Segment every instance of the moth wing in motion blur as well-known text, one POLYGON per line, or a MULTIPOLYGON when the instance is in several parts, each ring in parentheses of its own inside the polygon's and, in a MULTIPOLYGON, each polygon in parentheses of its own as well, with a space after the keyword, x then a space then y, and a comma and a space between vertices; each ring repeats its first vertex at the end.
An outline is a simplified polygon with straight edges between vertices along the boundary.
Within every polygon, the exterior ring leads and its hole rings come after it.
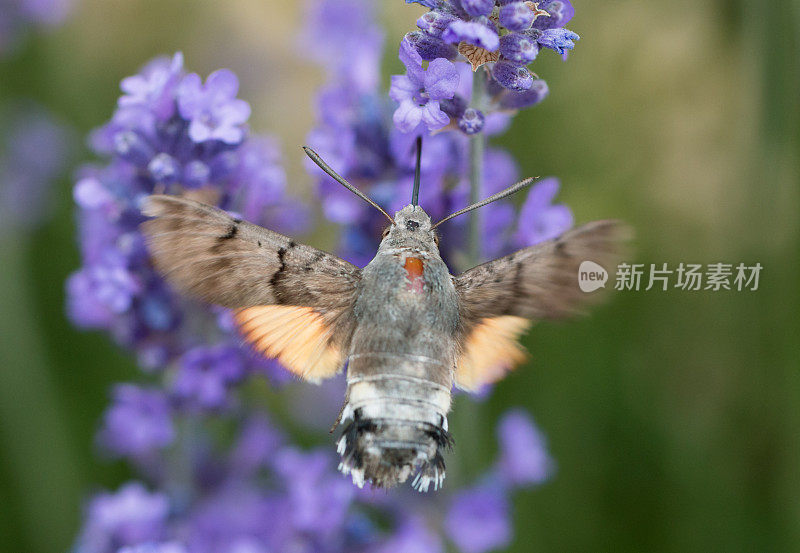
POLYGON ((153 218, 143 223, 142 227, 156 268, 177 289, 200 300, 237 310, 235 318, 246 339, 261 353, 279 359, 289 370, 306 379, 317 380, 334 375, 344 365, 345 349, 353 328, 352 308, 361 274, 360 269, 332 255, 296 242, 285 236, 233 217, 221 210, 192 200, 173 196, 157 195, 146 198, 143 213, 153 218))
POLYGON ((623 243, 629 234, 626 226, 618 221, 606 220, 589 223, 566 232, 555 238, 472 268, 455 278, 455 286, 458 294, 461 325, 461 353, 457 363, 455 382, 458 387, 472 391, 501 378, 512 368, 526 358, 523 350, 516 340, 534 320, 558 319, 580 313, 583 305, 596 300, 598 295, 580 292, 577 279, 581 261, 592 260, 606 267, 615 266, 623 243))

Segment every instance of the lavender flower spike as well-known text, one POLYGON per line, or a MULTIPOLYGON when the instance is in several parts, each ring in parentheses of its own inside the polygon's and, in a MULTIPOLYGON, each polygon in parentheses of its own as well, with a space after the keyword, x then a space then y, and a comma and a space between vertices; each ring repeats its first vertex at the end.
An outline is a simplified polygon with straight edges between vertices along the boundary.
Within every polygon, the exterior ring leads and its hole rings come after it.
POLYGON ((449 124, 449 118, 440 108, 440 101, 453 98, 459 82, 459 75, 453 63, 443 58, 438 58, 430 62, 426 71, 422 66, 422 58, 408 40, 404 39, 401 44, 399 55, 407 70, 406 75, 393 75, 389 95, 400 104, 393 116, 394 125, 402 132, 407 133, 414 131, 422 122, 430 130, 437 130, 449 124))
POLYGON ((245 134, 244 125, 250 114, 250 106, 243 100, 236 98, 239 85, 237 76, 229 70, 221 69, 208 76, 204 87, 199 75, 193 73, 185 76, 178 89, 178 105, 181 116, 190 121, 189 130, 189 137, 196 143, 212 140, 219 140, 228 144, 239 144, 243 139, 245 134))

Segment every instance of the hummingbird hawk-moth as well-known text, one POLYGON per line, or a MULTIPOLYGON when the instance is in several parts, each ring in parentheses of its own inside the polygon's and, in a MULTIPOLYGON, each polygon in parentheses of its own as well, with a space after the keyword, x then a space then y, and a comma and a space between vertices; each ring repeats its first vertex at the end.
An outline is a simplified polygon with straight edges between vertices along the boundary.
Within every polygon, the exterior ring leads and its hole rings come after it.
POLYGON ((360 486, 367 482, 379 487, 392 487, 415 475, 413 486, 420 491, 441 487, 446 472, 442 451, 452 444, 447 422, 452 386, 471 391, 499 379, 525 356, 516 339, 536 320, 560 318, 575 313, 589 296, 578 287, 578 267, 586 258, 604 264, 613 260, 625 230, 617 221, 599 221, 580 226, 557 237, 452 276, 439 253, 436 227, 446 220, 516 192, 534 181, 530 178, 434 223, 418 204, 421 139, 417 141, 417 171, 411 203, 392 216, 342 178, 307 147, 305 152, 329 175, 382 212, 390 222, 374 258, 363 270, 337 257, 232 216, 219 209, 186 198, 164 195, 149 196, 142 210, 149 218, 142 226, 156 268, 174 287, 195 298, 235 310, 235 320, 243 336, 258 352, 277 359, 300 378, 316 382, 335 375, 347 364, 347 391, 339 419, 344 427, 336 448, 341 457, 340 470, 360 486))

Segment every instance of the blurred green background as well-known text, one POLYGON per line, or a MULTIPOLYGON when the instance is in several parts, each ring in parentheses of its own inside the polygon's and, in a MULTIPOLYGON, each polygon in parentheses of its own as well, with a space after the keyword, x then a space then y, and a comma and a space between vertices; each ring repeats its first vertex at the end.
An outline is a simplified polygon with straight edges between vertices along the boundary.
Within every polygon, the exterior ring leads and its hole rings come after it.
MULTIPOLYGON (((620 216, 636 228, 635 261, 643 263, 761 263, 764 268, 757 292, 623 291, 586 319, 558 325, 537 325, 526 340, 533 360, 504 381, 482 409, 487 419, 475 425, 473 443, 495 443, 491 433, 496 416, 510 405, 522 405, 532 413, 547 436, 559 470, 550 483, 516 496, 514 551, 800 551, 800 357, 798 191, 800 164, 800 4, 787 0, 574 1, 577 15, 569 26, 583 37, 567 65, 553 55, 541 55, 534 68, 550 84, 550 99, 517 117, 511 130, 496 142, 510 149, 527 175, 559 175, 563 184, 561 198, 573 208, 578 221, 620 216)), ((75 245, 70 179, 57 184, 55 217, 33 233, 0 236, 0 550, 33 553, 68 550, 79 524, 82 501, 91 488, 116 485, 130 475, 124 465, 99 459, 92 438, 113 382, 142 379, 133 358, 113 345, 106 335, 75 331, 64 318, 64 279, 80 263, 75 245)), ((323 75, 298 58, 294 37, 302 22, 302 3, 255 0, 84 0, 67 24, 51 33, 29 37, 16 57, 0 62, 0 104, 25 96, 47 107, 84 134, 111 116, 120 80, 155 55, 183 50, 190 70, 204 73, 227 66, 241 75, 243 96, 254 107, 253 128, 280 136, 295 193, 311 199, 310 181, 302 171, 300 145, 313 120, 312 97, 323 75)), ((380 3, 387 30, 386 75, 401 72, 393 49, 423 9, 395 0, 380 3)), ((80 160, 89 156, 81 144, 80 160)))

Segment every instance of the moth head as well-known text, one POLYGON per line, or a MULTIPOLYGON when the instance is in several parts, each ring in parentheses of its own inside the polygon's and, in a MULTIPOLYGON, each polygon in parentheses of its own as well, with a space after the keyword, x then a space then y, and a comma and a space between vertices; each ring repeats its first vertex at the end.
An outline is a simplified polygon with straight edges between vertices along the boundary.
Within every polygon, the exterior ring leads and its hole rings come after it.
POLYGON ((425 211, 418 205, 409 205, 396 212, 393 223, 384 230, 381 248, 411 247, 425 251, 431 251, 438 246, 438 238, 432 227, 431 219, 425 211))

